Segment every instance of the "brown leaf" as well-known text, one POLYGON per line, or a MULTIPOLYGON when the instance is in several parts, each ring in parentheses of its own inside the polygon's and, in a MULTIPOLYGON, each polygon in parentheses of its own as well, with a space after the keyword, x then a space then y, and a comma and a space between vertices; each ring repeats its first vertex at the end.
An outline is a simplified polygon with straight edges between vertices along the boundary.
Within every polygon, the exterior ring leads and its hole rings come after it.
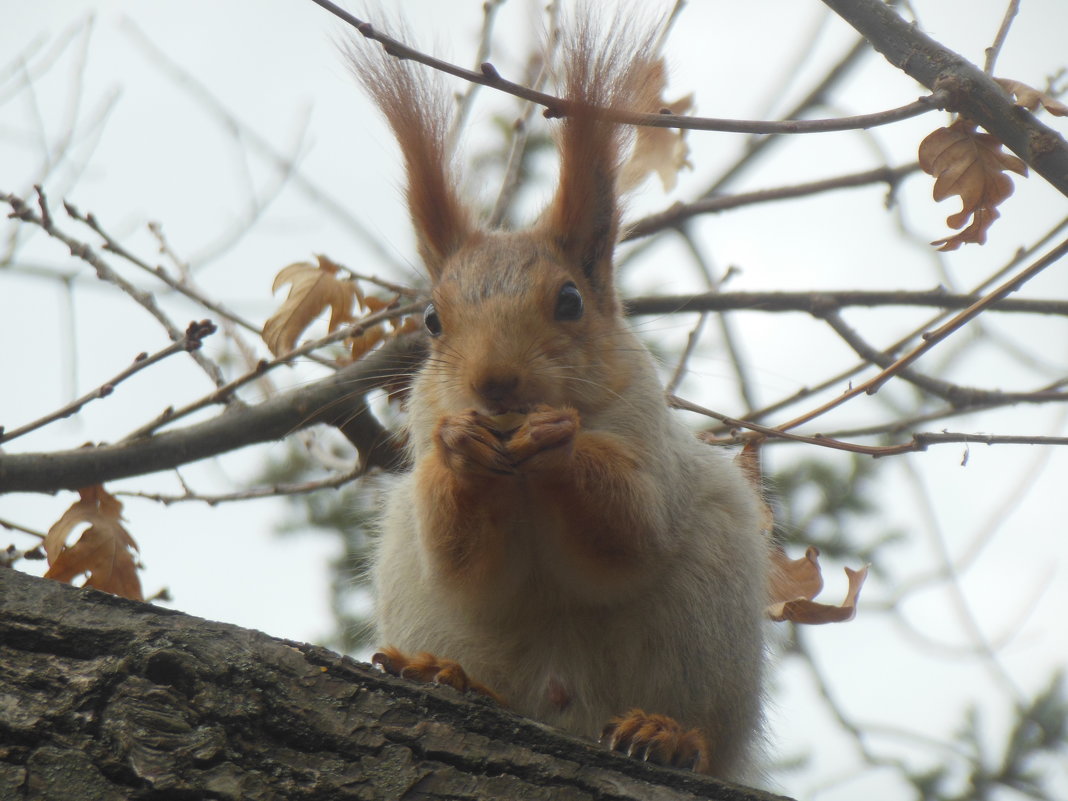
POLYGON ((286 283, 291 285, 289 295, 277 312, 265 322, 262 337, 273 354, 279 356, 293 349, 299 336, 328 306, 332 310, 327 330, 331 332, 352 319, 354 301, 362 305, 363 299, 355 281, 337 278, 339 266, 326 257, 319 254, 317 266, 307 262, 294 263, 284 268, 277 274, 272 289, 273 293, 286 283))
POLYGON ((810 545, 801 559, 791 560, 780 546, 772 550, 771 571, 769 585, 769 603, 776 604, 801 599, 811 600, 823 589, 822 574, 818 559, 820 550, 810 545))
POLYGON ((939 202, 953 195, 961 196, 962 211, 949 216, 946 221, 953 229, 965 228, 955 235, 932 242, 941 251, 955 250, 966 242, 985 244, 988 227, 1000 216, 996 206, 1012 195, 1014 186, 1006 170, 1027 176, 1027 167, 1023 161, 1003 150, 1001 142, 990 134, 977 132, 975 122, 961 118, 948 127, 939 128, 924 139, 920 146, 918 155, 921 168, 936 178, 933 190, 933 198, 939 202))
POLYGON ((1068 105, 1041 91, 1019 81, 1001 78, 997 78, 994 80, 1014 98, 1017 105, 1032 111, 1037 110, 1041 105, 1051 114, 1057 116, 1068 116, 1068 105))
POLYGON ((134 551, 138 550, 137 544, 121 523, 122 504, 99 484, 79 490, 80 500, 74 503, 49 530, 43 543, 50 567, 44 577, 68 583, 78 575, 89 574, 84 585, 132 599, 143 600, 134 551), (81 523, 90 524, 73 546, 67 546, 66 541, 72 530, 81 523))
MULTIPOLYGON (((686 130, 638 126, 636 131, 633 149, 630 157, 621 170, 618 181, 620 192, 627 192, 639 186, 654 171, 659 177, 665 192, 671 192, 676 186, 679 172, 685 167, 693 168, 688 159, 689 149, 685 141, 686 130)), ((644 109, 650 113, 657 113, 663 108, 669 108, 675 114, 684 114, 693 107, 694 97, 692 93, 669 103, 661 99, 666 85, 666 73, 663 58, 652 63, 647 80, 654 86, 658 100, 656 108, 644 109)))
POLYGON ((345 344, 350 350, 349 356, 352 362, 357 361, 373 349, 379 343, 385 338, 385 328, 380 324, 371 327, 365 331, 359 336, 345 339, 345 344))
POLYGON ((868 565, 856 571, 845 567, 849 587, 846 596, 841 605, 822 604, 811 600, 823 589, 823 581, 818 560, 819 550, 810 546, 802 559, 790 560, 782 549, 773 550, 767 615, 774 621, 790 621, 795 623, 812 625, 847 621, 855 618, 857 601, 868 572, 868 565))
POLYGON ((856 614, 856 607, 860 592, 868 572, 868 565, 858 570, 844 568, 847 575, 848 585, 847 595, 840 606, 818 603, 806 598, 800 598, 770 605, 768 609, 768 616, 775 621, 789 621, 801 624, 815 625, 836 622, 845 622, 853 619, 856 614))

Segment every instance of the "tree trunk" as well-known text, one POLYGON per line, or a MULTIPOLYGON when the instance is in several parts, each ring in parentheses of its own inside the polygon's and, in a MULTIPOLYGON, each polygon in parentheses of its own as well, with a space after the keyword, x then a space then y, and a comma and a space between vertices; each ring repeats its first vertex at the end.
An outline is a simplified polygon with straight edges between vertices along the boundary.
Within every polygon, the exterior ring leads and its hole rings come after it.
POLYGON ((0 568, 0 799, 73 799, 91 801, 182 799, 438 799, 619 799, 773 801, 772 796, 608 753, 599 747, 446 688, 417 686, 323 649, 133 601, 0 568))

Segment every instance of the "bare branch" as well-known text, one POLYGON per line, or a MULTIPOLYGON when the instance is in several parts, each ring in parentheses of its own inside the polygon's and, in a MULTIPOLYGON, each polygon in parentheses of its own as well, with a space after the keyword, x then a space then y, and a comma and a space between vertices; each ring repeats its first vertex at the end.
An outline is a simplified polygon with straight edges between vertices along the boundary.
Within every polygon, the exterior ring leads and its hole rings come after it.
POLYGON ((144 369, 168 357, 177 353, 199 349, 204 338, 215 332, 215 326, 209 321, 205 320, 198 322, 191 322, 182 338, 152 355, 145 353, 140 354, 129 367, 101 385, 57 410, 11 431, 6 431, 0 425, 0 443, 10 441, 40 428, 56 420, 65 418, 77 413, 89 402, 110 395, 118 384, 144 369))
POLYGON ((319 423, 336 426, 345 423, 359 398, 407 373, 421 357, 422 345, 415 337, 392 342, 358 362, 324 379, 289 391, 257 405, 237 411, 230 410, 207 421, 184 428, 117 444, 81 448, 55 453, 0 454, 0 492, 54 492, 59 489, 74 489, 121 478, 165 470, 255 444, 281 439, 300 429, 319 423))
MULTIPOLYGON (((51 237, 66 245, 73 256, 93 267, 99 279, 116 286, 145 309, 161 323, 174 342, 180 341, 185 334, 160 308, 152 295, 139 289, 121 276, 87 244, 71 237, 54 226, 44 191, 38 185, 37 189, 39 213, 35 213, 21 198, 11 194, 0 194, 0 199, 11 206, 13 217, 40 227, 51 237)), ((218 388, 226 382, 218 366, 198 350, 189 350, 190 354, 218 388)), ((69 214, 74 216, 78 213, 68 204, 64 204, 69 214)))
MULTIPOLYGON (((942 107, 948 97, 936 92, 909 104, 890 110, 851 117, 819 120, 757 121, 618 111, 602 109, 598 113, 615 122, 641 126, 757 134, 796 134, 865 129, 902 121, 942 107)), ((376 30, 369 22, 359 19, 328 0, 312 0, 359 31, 366 38, 378 42, 390 56, 418 62, 439 71, 519 97, 545 107, 547 117, 562 117, 568 115, 569 103, 565 99, 526 87, 503 78, 492 64, 484 61, 479 72, 472 71, 422 52, 376 30)))
MULTIPOLYGON (((939 288, 925 291, 893 290, 850 290, 807 292, 714 292, 679 295, 643 296, 626 300, 627 312, 631 316, 658 315, 692 312, 720 312, 740 310, 771 313, 803 312, 820 318, 829 312, 851 307, 882 308, 897 306, 925 307, 947 309, 965 309, 977 302, 981 296, 966 294, 950 294, 939 288)), ((1068 301, 1036 299, 1004 298, 991 304, 987 310, 991 312, 1068 316, 1068 301)))
POLYGON ((1034 277, 1068 253, 1068 239, 1059 245, 1019 274, 971 305, 938 328, 922 334, 923 342, 885 368, 876 376, 854 387, 823 405, 781 425, 779 429, 788 430, 811 420, 861 394, 874 394, 887 381, 903 368, 907 366, 998 301, 1017 290, 1034 277))
POLYGON ((275 497, 291 496, 316 492, 325 489, 335 489, 351 483, 363 474, 362 469, 358 468, 351 471, 323 479, 289 484, 278 484, 262 487, 257 487, 233 493, 210 495, 197 493, 186 487, 184 492, 179 495, 120 490, 115 492, 116 496, 135 497, 150 500, 167 505, 183 502, 198 502, 213 506, 223 503, 275 497))
POLYGON ((154 420, 128 435, 124 441, 140 439, 161 427, 201 409, 220 403, 228 403, 237 389, 261 377, 267 372, 280 366, 290 364, 320 348, 349 337, 357 337, 376 324, 410 313, 419 307, 415 303, 407 306, 397 307, 392 306, 380 312, 369 314, 357 322, 343 326, 334 332, 272 359, 259 362, 253 370, 225 384, 212 393, 177 410, 170 407, 154 420))
POLYGON ((917 171, 920 166, 915 162, 894 168, 884 167, 795 185, 735 194, 706 197, 688 204, 677 203, 664 211, 650 215, 627 226, 622 241, 632 241, 669 228, 676 228, 688 220, 701 214, 716 213, 757 203, 798 198, 838 189, 862 186, 878 183, 886 183, 892 192, 904 177, 917 171))
POLYGON ((1032 114, 1014 104, 1004 90, 988 75, 958 54, 937 42, 903 19, 891 7, 880 0, 823 0, 827 5, 863 35, 894 65, 933 91, 946 91, 951 96, 945 108, 965 115, 992 134, 1063 194, 1068 196, 1068 142, 1056 131, 1042 123, 1032 114))
POLYGON ((348 228, 383 262, 400 271, 407 266, 397 259, 396 253, 388 247, 353 214, 347 204, 332 196, 297 170, 292 160, 279 151, 255 129, 234 116, 228 105, 213 94, 208 87, 160 50, 131 19, 123 19, 123 25, 131 33, 131 38, 145 50, 159 67, 169 74, 178 86, 184 89, 229 128, 239 132, 243 141, 281 172, 289 176, 290 183, 306 197, 348 228))
POLYGON ((983 70, 987 75, 993 76, 996 61, 1005 42, 1012 23, 1019 10, 1020 0, 1010 0, 1004 16, 996 35, 993 44, 985 50, 985 60, 983 70))

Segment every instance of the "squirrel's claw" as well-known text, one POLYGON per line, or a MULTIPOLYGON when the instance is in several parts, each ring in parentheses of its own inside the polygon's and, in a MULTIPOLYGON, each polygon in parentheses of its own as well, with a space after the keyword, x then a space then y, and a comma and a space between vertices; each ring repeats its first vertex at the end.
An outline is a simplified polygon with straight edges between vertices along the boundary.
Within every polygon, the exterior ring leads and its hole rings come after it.
POLYGON ((371 662, 388 674, 420 683, 429 683, 451 687, 461 693, 473 692, 486 697, 504 706, 502 698, 485 685, 469 677, 459 663, 445 659, 440 659, 429 653, 420 653, 413 657, 409 657, 399 650, 391 646, 387 646, 372 656, 371 662))
POLYGON ((601 742, 611 750, 660 765, 691 769, 697 772, 706 772, 709 761, 709 745, 703 734, 698 729, 686 729, 671 717, 655 714, 647 714, 638 708, 613 719, 602 729, 601 742))

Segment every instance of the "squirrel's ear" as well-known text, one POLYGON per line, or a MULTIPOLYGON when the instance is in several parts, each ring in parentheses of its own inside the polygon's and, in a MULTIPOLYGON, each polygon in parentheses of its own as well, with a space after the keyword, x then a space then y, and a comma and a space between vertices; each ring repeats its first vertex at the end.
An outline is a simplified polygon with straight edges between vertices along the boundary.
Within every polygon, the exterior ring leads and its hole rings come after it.
POLYGON ((651 35, 635 36, 628 32, 634 27, 617 18, 611 25, 611 36, 599 41, 589 16, 583 16, 563 43, 564 75, 563 96, 567 103, 559 134, 560 176, 558 189, 542 223, 565 256, 596 287, 607 292, 612 285, 612 257, 618 234, 620 214, 617 181, 628 132, 625 126, 607 121, 598 109, 625 110, 648 110, 655 101, 651 35))
POLYGON ((451 116, 449 97, 431 70, 388 55, 376 44, 369 41, 352 41, 347 48, 347 56, 353 72, 380 108, 401 148, 405 163, 407 179, 407 201, 421 256, 433 280, 438 279, 445 261, 476 234, 469 212, 456 191, 457 183, 446 143, 451 116))

